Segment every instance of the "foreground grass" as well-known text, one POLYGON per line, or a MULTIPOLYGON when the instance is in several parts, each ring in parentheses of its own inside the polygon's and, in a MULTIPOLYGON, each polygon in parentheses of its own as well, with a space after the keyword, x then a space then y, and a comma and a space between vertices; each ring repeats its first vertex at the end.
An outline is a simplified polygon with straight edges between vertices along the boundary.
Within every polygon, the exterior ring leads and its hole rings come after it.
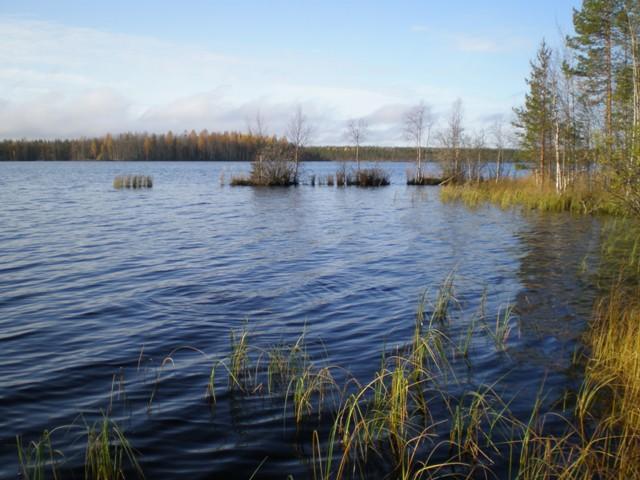
POLYGON ((554 185, 550 183, 543 186, 539 185, 531 175, 523 178, 503 178, 499 180, 490 180, 479 182, 470 182, 458 185, 444 185, 441 190, 441 200, 446 201, 460 201, 471 207, 475 207, 484 203, 491 203, 503 208, 520 207, 531 210, 537 210, 547 212, 570 212, 578 214, 601 214, 623 216, 627 213, 615 198, 607 192, 599 180, 582 178, 562 192, 557 192, 554 185))
MULTIPOLYGON (((304 333, 292 344, 263 348, 252 344, 252 336, 247 328, 231 332, 229 354, 216 360, 196 349, 212 366, 206 385, 206 398, 215 406, 218 390, 246 396, 266 395, 283 400, 283 417, 298 426, 313 425, 309 465, 315 479, 334 480, 375 475, 402 479, 461 478, 574 479, 596 478, 607 479, 640 478, 640 289, 626 277, 632 271, 624 270, 625 274, 597 304, 586 340, 590 353, 584 360, 584 383, 564 406, 543 412, 543 397, 533 400, 529 419, 518 418, 509 410, 513 398, 501 398, 493 385, 464 385, 455 378, 454 362, 473 362, 469 352, 470 337, 482 333, 497 352, 507 351, 514 311, 510 305, 500 310, 495 318, 485 318, 484 303, 472 319, 467 337, 458 343, 448 336, 448 325, 457 309, 453 275, 446 278, 434 299, 424 295, 417 310, 413 334, 406 344, 384 353, 377 371, 370 380, 361 383, 339 367, 309 356, 304 333), (547 423, 560 417, 566 428, 550 434, 547 423), (455 395, 446 385, 458 385, 455 395), (318 428, 318 422, 330 428, 318 428)), ((134 452, 120 427, 105 415, 102 420, 83 429, 86 440, 85 478, 105 480, 143 476, 134 452)), ((57 467, 65 459, 53 440, 59 429, 44 433, 41 439, 25 444, 18 438, 18 454, 22 477, 30 479, 63 478, 57 467)), ((162 366, 172 364, 175 350, 162 361, 162 366)))

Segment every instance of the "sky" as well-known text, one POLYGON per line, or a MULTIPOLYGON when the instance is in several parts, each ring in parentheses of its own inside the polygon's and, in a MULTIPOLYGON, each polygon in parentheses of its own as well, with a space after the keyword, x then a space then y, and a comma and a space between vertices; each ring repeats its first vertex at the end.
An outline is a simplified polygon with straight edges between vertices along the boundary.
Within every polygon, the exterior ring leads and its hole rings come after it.
POLYGON ((350 118, 364 118, 370 128, 365 144, 403 145, 402 118, 406 111, 421 100, 430 106, 437 120, 436 129, 444 125, 448 110, 458 97, 463 101, 466 130, 470 133, 486 128, 498 118, 510 120, 512 109, 523 101, 530 61, 543 37, 556 46, 571 29, 572 10, 581 0, 450 0, 198 1, 128 1, 0 0, 0 138, 65 138, 131 131, 163 132, 247 130, 260 114, 269 134, 281 135, 298 105, 313 126, 312 144, 346 144, 345 127, 350 118))

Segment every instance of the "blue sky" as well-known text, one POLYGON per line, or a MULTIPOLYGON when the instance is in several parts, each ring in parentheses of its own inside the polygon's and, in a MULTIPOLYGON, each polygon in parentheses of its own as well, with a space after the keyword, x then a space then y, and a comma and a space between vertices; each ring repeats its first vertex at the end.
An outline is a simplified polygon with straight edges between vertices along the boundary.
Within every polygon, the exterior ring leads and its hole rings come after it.
POLYGON ((314 126, 314 144, 343 143, 345 122, 350 118, 366 117, 371 129, 368 144, 403 144, 401 123, 404 111, 421 100, 430 105, 442 126, 449 106, 458 97, 463 100, 468 133, 487 127, 497 115, 509 119, 512 107, 522 102, 530 60, 543 36, 558 45, 561 32, 570 33, 572 8, 579 6, 579 0, 445 1, 180 1, 97 2, 19 0, 0 3, 0 138, 93 135, 120 131, 245 130, 259 111, 271 133, 281 134, 292 111, 300 104, 314 126))

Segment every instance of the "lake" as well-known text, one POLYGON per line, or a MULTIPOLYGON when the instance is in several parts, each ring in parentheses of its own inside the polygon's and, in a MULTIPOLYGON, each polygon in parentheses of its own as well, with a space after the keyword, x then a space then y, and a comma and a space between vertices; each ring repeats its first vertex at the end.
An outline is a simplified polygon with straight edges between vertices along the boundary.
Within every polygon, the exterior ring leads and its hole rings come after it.
MULTIPOLYGON (((581 380, 570 364, 596 295, 589 273, 598 260, 600 221, 594 218, 505 211, 489 206, 473 210, 439 201, 438 187, 409 187, 404 184, 407 163, 381 164, 392 173, 389 187, 372 189, 301 186, 287 189, 222 186, 221 179, 249 169, 249 164, 234 163, 0 162, 0 478, 17 478, 16 435, 30 441, 55 426, 54 446, 64 451, 69 475, 83 476, 84 445, 74 440, 75 431, 110 409, 136 450, 146 478, 251 478, 311 477, 310 454, 311 427, 296 429, 290 410, 279 395, 230 393, 220 379, 215 409, 205 399, 211 364, 229 355, 231 330, 248 329, 250 343, 259 349, 294 342, 304 332, 310 359, 343 368, 336 375, 366 381, 379 368, 381 355, 410 342, 421 294, 433 297, 449 273, 454 275, 456 307, 446 330, 455 343, 464 338, 474 314, 483 307, 490 324, 511 303, 516 308, 505 352, 495 348, 487 331, 479 328, 470 348, 469 363, 458 361, 454 367, 458 381, 449 388, 496 383, 496 389, 515 397, 511 408, 525 418, 541 385, 550 405, 581 380), (128 173, 152 175, 155 183, 151 190, 113 190, 113 176, 128 173)), ((338 163, 304 164, 305 175, 334 173, 338 163)))

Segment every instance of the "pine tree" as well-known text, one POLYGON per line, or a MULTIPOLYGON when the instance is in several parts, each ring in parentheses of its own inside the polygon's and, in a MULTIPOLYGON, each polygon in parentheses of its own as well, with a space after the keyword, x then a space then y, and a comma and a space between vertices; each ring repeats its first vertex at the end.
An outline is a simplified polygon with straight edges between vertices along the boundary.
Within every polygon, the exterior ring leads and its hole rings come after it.
POLYGON ((568 45, 577 52, 576 58, 575 73, 584 79, 584 85, 587 94, 594 105, 604 105, 604 116, 605 134, 609 152, 612 148, 614 133, 614 104, 616 61, 616 45, 620 35, 619 26, 622 10, 622 0, 584 0, 580 10, 574 10, 573 20, 575 32, 573 37, 568 38, 568 45))

